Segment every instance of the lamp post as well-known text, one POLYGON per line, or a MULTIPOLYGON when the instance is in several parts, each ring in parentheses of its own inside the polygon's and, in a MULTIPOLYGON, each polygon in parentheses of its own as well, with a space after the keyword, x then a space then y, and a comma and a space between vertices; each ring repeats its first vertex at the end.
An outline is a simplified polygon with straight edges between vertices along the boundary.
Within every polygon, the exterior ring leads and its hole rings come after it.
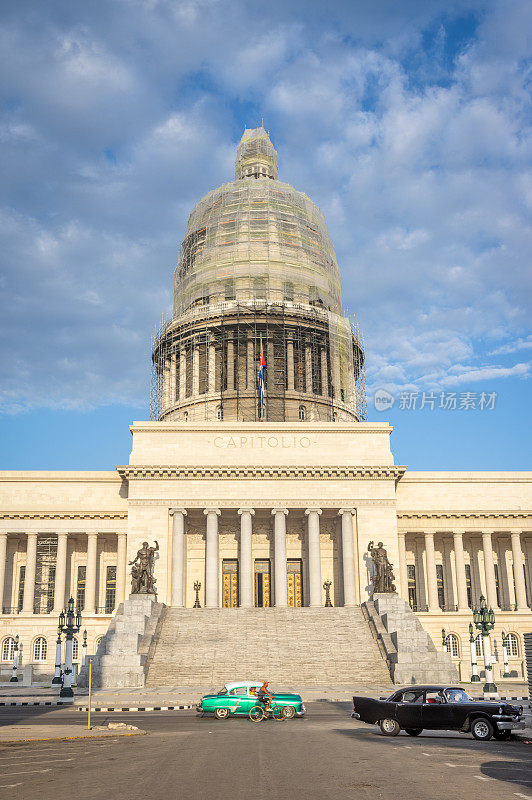
POLYGON ((443 627, 441 632, 442 636, 442 644, 443 652, 446 653, 448 652, 448 650, 446 632, 444 628, 443 627))
POLYGON ((87 655, 87 630, 85 629, 83 633, 82 652, 82 667, 84 667, 86 663, 87 655))
POLYGON ((493 667, 491 655, 491 648, 489 636, 489 632, 493 629, 495 622, 495 617, 493 609, 488 609, 486 599, 481 594, 479 608, 473 609, 473 620, 476 627, 481 633, 482 637, 484 661, 486 680, 483 690, 485 694, 493 694, 497 692, 497 688, 493 681, 493 667))
POLYGON ((66 635, 65 658, 65 665, 63 681, 63 685, 60 692, 60 697, 74 697, 72 688, 73 676, 73 635, 80 630, 82 620, 80 611, 74 612, 74 599, 71 597, 68 602, 66 614, 63 610, 59 616, 59 630, 66 635))
POLYGON ((195 581, 194 586, 194 590, 196 594, 195 601, 193 607, 194 608, 201 608, 201 606, 199 598, 199 594, 201 587, 201 582, 199 581, 195 581))
POLYGON ((323 583, 323 587, 325 591, 325 607, 332 607, 332 604, 330 596, 330 590, 332 583, 330 579, 328 579, 323 583))
POLYGON ((9 682, 18 682, 17 672, 18 666, 19 637, 17 634, 14 641, 13 651, 13 655, 12 676, 9 682))
POLYGON ((504 670, 503 677, 505 678, 512 677, 509 671, 508 656, 508 644, 506 632, 502 631, 502 646, 503 654, 504 670))
POLYGON ((62 628, 58 627, 58 634, 56 642, 55 667, 54 676, 52 680, 52 686, 61 684, 61 643, 62 645, 61 636, 61 629, 62 628))
POLYGON ((474 634, 474 628, 472 623, 469 624, 470 642, 471 663, 472 671, 471 678, 471 682, 480 682, 480 678, 478 674, 478 670, 476 654, 476 644, 474 634))

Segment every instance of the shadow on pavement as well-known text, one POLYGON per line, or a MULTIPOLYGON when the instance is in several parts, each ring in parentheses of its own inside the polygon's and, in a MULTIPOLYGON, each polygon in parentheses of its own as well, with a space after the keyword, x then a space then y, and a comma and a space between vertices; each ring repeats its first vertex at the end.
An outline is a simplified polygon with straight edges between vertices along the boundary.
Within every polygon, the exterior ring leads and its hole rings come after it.
POLYGON ((526 745, 518 752, 513 748, 511 754, 513 758, 519 757, 515 760, 485 761, 480 767, 482 774, 489 778, 498 780, 502 782, 510 783, 514 787, 519 787, 529 791, 532 787, 532 772, 531 753, 530 747, 526 745))

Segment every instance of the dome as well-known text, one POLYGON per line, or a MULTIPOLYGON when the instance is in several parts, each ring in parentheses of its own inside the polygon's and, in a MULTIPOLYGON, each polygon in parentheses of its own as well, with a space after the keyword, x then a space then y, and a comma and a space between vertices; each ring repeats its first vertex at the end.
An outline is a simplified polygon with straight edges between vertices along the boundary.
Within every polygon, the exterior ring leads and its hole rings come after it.
POLYGON ((180 249, 174 288, 174 318, 193 307, 231 300, 265 299, 274 302, 294 302, 315 306, 341 314, 340 274, 334 250, 323 215, 307 195, 278 180, 276 153, 265 129, 259 128, 245 131, 237 148, 236 179, 208 193, 195 207, 190 215, 187 230, 180 249))

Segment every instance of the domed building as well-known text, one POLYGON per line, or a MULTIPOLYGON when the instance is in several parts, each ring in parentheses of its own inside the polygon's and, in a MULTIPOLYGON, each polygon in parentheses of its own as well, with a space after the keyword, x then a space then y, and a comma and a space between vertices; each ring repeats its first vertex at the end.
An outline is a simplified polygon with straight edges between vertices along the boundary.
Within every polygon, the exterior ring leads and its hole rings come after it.
MULTIPOLYGON (((210 192, 193 208, 179 252, 174 281, 173 315, 155 335, 152 352, 151 421, 133 422, 130 462, 105 472, 0 472, 0 676, 5 678, 25 667, 34 680, 49 680, 54 670, 58 616, 71 596, 80 612, 97 683, 108 686, 190 686, 210 688, 227 680, 267 678, 279 685, 421 683, 470 679, 493 651, 502 652, 502 630, 509 662, 495 665, 495 681, 524 680, 524 634, 532 624, 532 479, 530 473, 415 472, 395 462, 390 443, 391 425, 367 420, 363 344, 355 324, 343 314, 339 267, 323 215, 306 195, 278 179, 277 153, 263 127, 245 131, 237 148, 235 179, 210 192), (482 595, 495 614, 489 645, 476 634, 472 645, 479 664, 472 668, 469 626, 482 595), (138 571, 130 568, 140 552, 152 558, 150 584, 157 594, 139 594, 138 571)), ((84 648, 79 634, 73 642, 74 668, 81 670, 84 648)))

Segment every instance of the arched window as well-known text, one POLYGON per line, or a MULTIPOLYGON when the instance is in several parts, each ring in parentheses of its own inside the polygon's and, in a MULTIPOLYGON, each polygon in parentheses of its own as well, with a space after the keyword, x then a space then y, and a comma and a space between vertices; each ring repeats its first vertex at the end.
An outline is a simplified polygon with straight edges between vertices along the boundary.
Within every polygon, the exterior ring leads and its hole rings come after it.
POLYGON ((483 657, 483 646, 482 637, 480 634, 476 636, 475 643, 476 654, 477 658, 479 658, 483 657))
POLYGON ((507 653, 509 657, 513 657, 515 658, 519 657, 519 643, 518 636, 512 632, 507 635, 507 653))
POLYGON ((299 408, 299 420, 301 421, 305 421, 306 417, 306 409, 304 405, 300 405, 299 408))
POLYGON ((33 660, 37 662, 41 662, 46 661, 47 653, 47 643, 45 638, 41 636, 37 638, 34 642, 33 649, 33 660))
POLYGON ((217 407, 216 414, 217 420, 223 420, 223 409, 221 405, 217 407))
POLYGON ((97 651, 101 644, 103 637, 101 636, 97 638, 95 644, 96 651, 97 651))
POLYGON ((452 658, 459 658, 460 654, 459 649, 459 637, 455 634, 449 634, 446 639, 447 651, 450 654, 452 658))
POLYGON ((72 645, 72 657, 73 661, 77 661, 79 657, 79 643, 77 638, 73 636, 72 645))
POLYGON ((15 641, 14 637, 8 637, 3 640, 2 647, 2 662, 12 662, 14 657, 14 651, 15 641))

